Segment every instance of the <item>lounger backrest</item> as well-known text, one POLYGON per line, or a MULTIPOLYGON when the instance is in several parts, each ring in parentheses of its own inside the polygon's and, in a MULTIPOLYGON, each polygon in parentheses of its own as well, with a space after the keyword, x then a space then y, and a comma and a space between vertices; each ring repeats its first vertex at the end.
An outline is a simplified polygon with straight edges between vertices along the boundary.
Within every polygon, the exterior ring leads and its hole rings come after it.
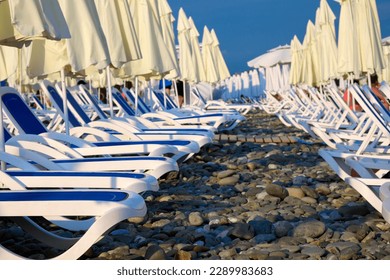
POLYGON ((195 86, 196 87, 192 87, 191 93, 202 102, 204 106, 205 104, 206 106, 207 102, 202 95, 197 87, 195 86))
MULTIPOLYGON (((154 95, 162 108, 163 108, 165 103, 164 102, 164 95, 163 93, 152 90, 153 95, 154 95)), ((166 109, 168 110, 175 109, 177 108, 170 97, 171 96, 166 95, 167 101, 166 103, 167 107, 166 109)))
POLYGON ((46 128, 34 114, 29 107, 15 89, 7 87, 1 87, 1 97, 3 104, 3 108, 7 116, 11 121, 14 126, 21 132, 31 134, 38 134, 47 132, 46 128))
MULTIPOLYGON (((150 113, 152 112, 149 107, 143 100, 142 98, 138 98, 138 110, 142 113, 140 114, 150 113)), ((124 88, 122 89, 124 93, 131 103, 135 106, 136 101, 135 98, 134 93, 130 90, 126 88, 124 88)))
POLYGON ((375 105, 385 122, 390 122, 390 115, 389 111, 385 108, 381 100, 374 94, 372 92, 368 85, 364 85, 363 87, 364 93, 368 96, 366 97, 372 101, 373 105, 375 105))
POLYGON ((113 89, 112 94, 113 100, 127 115, 131 116, 135 116, 135 112, 123 98, 121 95, 121 94, 117 89, 113 89))
POLYGON ((11 137, 12 139, 12 136, 6 128, 4 126, 3 132, 4 138, 4 142, 8 141, 11 137))
POLYGON ((70 90, 66 90, 68 103, 70 106, 70 111, 71 109, 74 115, 79 118, 77 119, 85 125, 92 121, 91 120, 85 112, 80 105, 69 91, 70 90))
POLYGON ((80 85, 80 89, 82 92, 84 97, 87 101, 94 109, 101 119, 105 119, 109 118, 107 116, 101 108, 95 98, 89 94, 83 85, 80 85))
MULTIPOLYGON (((58 91, 52 85, 48 84, 45 84, 46 88, 48 92, 49 92, 48 97, 60 115, 64 118, 64 107, 63 100, 58 91)), ((81 124, 76 118, 73 114, 71 110, 68 110, 68 120, 71 126, 73 127, 77 127, 81 126, 81 124)), ((44 91, 46 94, 45 90, 44 91)))
MULTIPOLYGON (((390 131, 385 122, 383 118, 370 102, 365 94, 360 90, 359 86, 355 85, 351 85, 351 92, 354 96, 354 97, 359 103, 368 115, 378 126, 381 130, 382 132, 386 132, 388 136, 389 134, 390 136, 390 131)), ((371 92, 368 93, 373 95, 371 92)))

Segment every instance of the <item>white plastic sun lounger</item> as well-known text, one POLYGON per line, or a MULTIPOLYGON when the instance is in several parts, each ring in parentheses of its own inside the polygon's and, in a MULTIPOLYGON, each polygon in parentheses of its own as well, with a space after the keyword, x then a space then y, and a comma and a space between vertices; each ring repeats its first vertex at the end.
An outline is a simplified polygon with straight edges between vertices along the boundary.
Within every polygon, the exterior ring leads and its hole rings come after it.
MULTIPOLYGON (((18 224, 35 238, 50 247, 61 249, 64 252, 53 259, 77 259, 81 256, 97 241, 109 230, 120 222, 129 218, 136 217, 143 217, 146 213, 146 206, 142 197, 135 193, 129 191, 119 190, 22 190, 14 191, 4 190, 0 191, 0 216, 14 219, 18 224), (94 222, 80 238, 67 238, 57 235, 53 232, 45 229, 28 217, 39 217, 54 218, 62 216, 84 216, 95 217, 94 222)), ((21 259, 26 259, 26 257, 20 255, 1 245, 0 246, 0 259, 4 260, 21 259)))
MULTIPOLYGON (((171 145, 176 147, 179 152, 174 157, 175 161, 183 158, 187 159, 199 151, 199 144, 192 141, 194 139, 200 138, 199 143, 202 144, 206 142, 211 142, 210 138, 196 135, 191 140, 180 135, 156 133, 146 133, 139 130, 135 132, 136 129, 129 124, 122 121, 114 120, 106 120, 92 121, 80 107, 69 92, 67 90, 67 95, 69 103, 68 117, 69 123, 72 127, 70 134, 79 138, 83 136, 86 140, 93 141, 102 140, 102 134, 104 134, 105 141, 122 140, 142 141, 146 144, 148 143, 157 144, 161 140, 166 145, 167 142, 172 141, 171 145), (184 142, 174 142, 177 140, 184 140, 184 142)), ((60 115, 65 118, 63 110, 63 101, 57 89, 53 87, 50 83, 44 81, 40 83, 43 91, 51 101, 60 115)))

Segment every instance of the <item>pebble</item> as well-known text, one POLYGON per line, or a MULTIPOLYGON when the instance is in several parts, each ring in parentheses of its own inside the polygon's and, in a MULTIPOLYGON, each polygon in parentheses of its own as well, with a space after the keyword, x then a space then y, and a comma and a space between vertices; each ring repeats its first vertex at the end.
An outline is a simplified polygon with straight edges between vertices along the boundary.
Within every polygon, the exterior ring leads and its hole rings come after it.
POLYGON ((199 226, 203 224, 204 222, 204 220, 201 214, 202 213, 197 212, 193 212, 191 213, 190 214, 188 220, 189 220, 189 224, 192 226, 199 226))
POLYGON ((295 227, 293 235, 296 237, 306 237, 315 238, 320 236, 324 233, 326 229, 326 225, 323 222, 319 221, 307 221, 309 222, 304 222, 295 227))
POLYGON ((288 196, 288 192, 287 189, 279 185, 273 184, 268 184, 265 189, 268 195, 274 196, 283 199, 287 197, 288 196))

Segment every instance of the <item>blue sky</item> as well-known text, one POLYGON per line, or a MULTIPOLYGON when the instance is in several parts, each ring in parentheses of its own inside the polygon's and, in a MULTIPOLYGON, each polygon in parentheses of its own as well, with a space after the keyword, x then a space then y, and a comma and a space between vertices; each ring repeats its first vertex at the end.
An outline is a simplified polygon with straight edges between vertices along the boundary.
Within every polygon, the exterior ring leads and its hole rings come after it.
MULTIPOLYGON (((177 18, 179 8, 182 7, 188 16, 192 17, 202 37, 203 27, 207 25, 209 29, 214 28, 221 44, 221 49, 231 73, 241 72, 249 69, 246 63, 253 58, 279 45, 289 44, 295 34, 302 42, 306 29, 307 22, 310 18, 313 22, 315 18, 315 12, 319 5, 320 0, 168 0, 175 16, 177 18)), ((390 36, 390 0, 376 0, 381 24, 382 37, 390 36)), ((327 0, 330 6, 337 18, 339 17, 340 5, 333 0, 327 0)), ((336 19, 336 30, 338 27, 338 22, 336 19)))

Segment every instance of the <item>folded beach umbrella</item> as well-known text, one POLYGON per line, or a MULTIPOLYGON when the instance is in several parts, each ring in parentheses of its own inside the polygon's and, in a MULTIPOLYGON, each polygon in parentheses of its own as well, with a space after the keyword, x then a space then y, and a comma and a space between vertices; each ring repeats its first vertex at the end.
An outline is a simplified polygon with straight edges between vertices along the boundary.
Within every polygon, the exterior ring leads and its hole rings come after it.
POLYGON ((213 54, 213 40, 210 32, 206 25, 204 28, 202 40, 202 54, 205 71, 206 80, 204 81, 211 83, 215 83, 219 81, 219 78, 213 54))
POLYGON ((353 4, 352 0, 339 0, 341 6, 340 11, 339 21, 338 42, 338 73, 342 75, 358 78, 360 77, 360 71, 361 58, 359 54, 359 47, 357 29, 354 22, 353 4))
POLYGON ((127 62, 137 60, 142 58, 141 52, 137 36, 127 0, 95 0, 95 3, 102 29, 107 42, 111 64, 106 67, 106 83, 108 90, 108 98, 110 110, 110 116, 114 117, 111 85, 113 80, 110 68, 119 68, 127 62))
POLYGON ((103 69, 111 63, 106 39, 100 23, 98 14, 93 0, 78 1, 74 0, 59 0, 62 11, 67 21, 69 29, 71 34, 71 38, 58 41, 51 41, 47 40, 34 42, 31 49, 31 59, 28 64, 28 72, 31 77, 39 76, 43 74, 49 74, 60 71, 66 67, 67 71, 75 73, 76 72, 85 71, 88 67, 93 66, 97 69, 103 69))
POLYGON ((289 78, 289 83, 293 85, 296 85, 303 81, 301 81, 300 77, 301 79, 302 58, 302 45, 296 35, 295 35, 291 41, 291 66, 289 78))
POLYGON ((213 43, 214 57, 220 81, 225 79, 231 76, 221 51, 220 48, 220 44, 218 38, 214 29, 211 30, 211 35, 213 39, 213 43))
POLYGON ((111 64, 114 68, 119 68, 126 62, 140 59, 142 55, 130 10, 127 0, 94 0, 99 18, 108 47, 111 64))
POLYGON ((336 18, 326 0, 321 0, 320 5, 316 18, 316 22, 317 42, 318 46, 320 82, 325 83, 334 78, 338 77, 337 70, 337 48, 335 31, 334 22, 336 18))
POLYGON ((381 32, 378 14, 375 0, 361 0, 357 1, 345 0, 341 0, 340 20, 339 31, 339 41, 338 45, 339 51, 338 57, 339 61, 338 71, 342 74, 353 74, 354 78, 359 78, 363 74, 369 74, 376 73, 380 74, 385 65, 382 46, 381 45, 381 32))
POLYGON ((0 3, 0 17, 1 21, 0 28, 0 44, 21 47, 26 42, 37 38, 58 40, 62 38, 69 38, 70 35, 67 24, 60 8, 57 0, 31 0, 27 1, 15 0, 2 0, 0 3))
POLYGON ((307 25, 306 32, 302 46, 303 50, 302 55, 303 53, 303 61, 301 71, 301 79, 304 84, 309 85, 319 85, 319 66, 317 46, 315 27, 313 23, 309 20, 307 25))
POLYGON ((183 9, 184 8, 180 8, 178 16, 178 22, 177 26, 179 47, 179 61, 181 77, 182 80, 192 82, 197 82, 197 76, 194 63, 192 52, 190 32, 191 27, 187 17, 183 9))
POLYGON ((206 80, 206 76, 203 61, 202 55, 199 43, 199 37, 200 35, 192 18, 193 17, 189 17, 188 22, 189 20, 190 28, 190 38, 192 50, 193 59, 198 82, 201 81, 205 82, 206 80))
POLYGON ((376 0, 358 0, 356 7, 355 25, 358 31, 359 39, 361 63, 361 71, 370 74, 376 73, 380 74, 385 67, 385 62, 383 54, 380 23, 376 4, 376 0))
MULTIPOLYGON (((16 0, 10 1, 0 1, 0 17, 1 21, 0 28, 0 45, 9 45, 9 46, 21 48, 25 43, 35 39, 53 39, 58 40, 62 38, 69 38, 70 36, 69 30, 66 21, 57 1, 43 0, 20 1, 16 0)), ((3 123, 1 120, 0 125, 0 149, 4 151, 3 123)), ((0 107, 0 120, 3 119, 1 104, 0 107)), ((12 59, 12 55, 11 57, 7 57, 7 59, 12 59)))
POLYGON ((8 78, 16 73, 18 66, 18 49, 13 47, 5 46, 1 46, 0 44, 0 81, 6 80, 8 78))
POLYGON ((175 65, 171 57, 171 55, 163 39, 161 28, 148 0, 128 0, 138 40, 142 55, 142 58, 137 60, 128 62, 123 65, 119 72, 119 75, 124 78, 142 77, 148 80, 153 77, 162 77, 175 68, 175 65))
POLYGON ((177 57, 175 37, 175 31, 174 33, 173 23, 175 20, 171 8, 166 0, 151 0, 150 2, 152 10, 154 11, 157 20, 161 29, 162 35, 166 46, 171 56, 174 67, 170 72, 165 75, 164 79, 174 79, 179 77, 180 75, 179 65, 177 57))

